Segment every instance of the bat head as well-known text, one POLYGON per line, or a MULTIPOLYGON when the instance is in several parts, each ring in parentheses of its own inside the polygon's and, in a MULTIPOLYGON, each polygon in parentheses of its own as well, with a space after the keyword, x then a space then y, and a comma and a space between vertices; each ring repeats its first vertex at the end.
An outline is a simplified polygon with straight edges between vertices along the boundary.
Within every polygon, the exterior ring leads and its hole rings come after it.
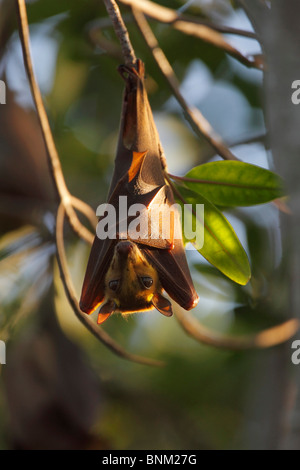
POLYGON ((149 310, 155 308, 163 314, 167 316, 172 316, 172 311, 171 304, 168 299, 164 298, 162 294, 162 289, 157 271, 149 262, 137 244, 128 240, 119 241, 115 247, 113 257, 110 265, 105 277, 105 300, 100 310, 98 318, 98 324, 104 322, 113 312, 120 312, 126 314, 149 310))

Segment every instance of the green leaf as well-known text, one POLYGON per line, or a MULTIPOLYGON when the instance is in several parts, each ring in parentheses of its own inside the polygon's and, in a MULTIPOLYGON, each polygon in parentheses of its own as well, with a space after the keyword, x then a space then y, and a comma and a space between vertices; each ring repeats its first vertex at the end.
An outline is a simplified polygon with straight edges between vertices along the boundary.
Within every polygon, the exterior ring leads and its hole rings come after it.
POLYGON ((272 200, 284 196, 283 184, 279 176, 272 172, 258 166, 242 162, 232 161, 218 161, 201 165, 194 168, 186 174, 185 178, 191 179, 196 181, 184 181, 185 185, 199 194, 203 195, 214 204, 220 206, 248 206, 258 204, 266 203, 272 200))
MULTIPOLYGON (((177 199, 183 210, 187 211, 187 208, 183 209, 183 201, 188 204, 192 204, 192 214, 194 225, 197 222, 201 224, 200 228, 204 228, 204 242, 203 246, 197 246, 197 240, 192 241, 195 247, 202 256, 229 278, 239 284, 244 285, 248 282, 251 276, 251 272, 247 255, 229 222, 221 212, 203 196, 181 186, 176 187, 183 200, 177 199), (204 220, 196 219, 196 204, 204 204, 204 220)), ((183 213, 186 218, 186 213, 183 213)))

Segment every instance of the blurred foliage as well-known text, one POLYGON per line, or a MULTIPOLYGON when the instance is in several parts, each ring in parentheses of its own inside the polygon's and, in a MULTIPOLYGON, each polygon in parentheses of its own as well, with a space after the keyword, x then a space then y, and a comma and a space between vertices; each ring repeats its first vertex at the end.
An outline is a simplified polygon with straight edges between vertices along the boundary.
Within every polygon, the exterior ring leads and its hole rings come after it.
MULTIPOLYGON (((62 425, 75 438, 72 444, 66 442, 65 447, 128 449, 224 449, 249 447, 246 437, 249 423, 248 409, 249 387, 254 382, 257 362, 269 355, 269 351, 228 352, 200 345, 185 334, 174 318, 163 318, 157 311, 133 316, 127 322, 115 315, 104 328, 129 351, 164 360, 166 367, 152 368, 127 362, 115 356, 95 340, 76 319, 65 297, 56 265, 53 261, 55 202, 39 128, 31 103, 22 61, 14 11, 11 0, 0 3, 0 16, 5 13, 9 18, 5 32, 1 36, 2 76, 8 87, 7 104, 0 107, 0 211, 1 215, 0 264, 0 338, 7 342, 7 365, 2 366, 0 381, 0 448, 42 448, 55 444, 46 436, 48 431, 62 425), (47 373, 58 373, 57 364, 73 378, 63 383, 64 401, 57 400, 60 388, 52 387, 46 417, 50 411, 61 418, 52 423, 38 413, 34 426, 41 438, 37 445, 35 437, 19 443, 20 427, 32 424, 32 404, 16 393, 17 405, 13 403, 13 393, 20 387, 33 386, 48 383, 47 373), (72 402, 74 391, 81 397, 83 414, 88 409, 85 374, 98 380, 91 379, 92 392, 101 411, 83 425, 76 413, 63 413, 72 402), (49 358, 54 369, 44 370, 49 358), (59 320, 47 323, 51 314, 59 320)), ((120 60, 120 50, 101 1, 36 0, 28 3, 28 13, 31 30, 33 59, 67 183, 71 192, 96 207, 105 200, 112 172, 122 102, 123 82, 117 71, 120 60), (92 41, 91 31, 103 23, 98 44, 92 41), (115 45, 106 52, 107 43, 115 45)), ((205 262, 197 252, 187 252, 200 301, 193 314, 210 328, 228 333, 247 333, 259 330, 283 320, 269 307, 273 286, 272 282, 281 254, 277 210, 271 203, 256 208, 225 211, 247 251, 253 275, 248 286, 238 286, 205 262)), ((197 104, 221 133, 223 123, 230 121, 230 139, 234 144, 264 132, 261 97, 261 74, 246 69, 221 51, 161 24, 151 22, 151 26, 193 105, 197 104), (202 74, 188 74, 194 64, 201 66, 202 74)), ((122 8, 136 53, 146 64, 148 92, 171 173, 183 174, 194 165, 216 158, 206 141, 195 136, 183 117, 126 8, 122 8), (179 137, 181 143, 177 152, 173 141, 179 137), (191 149, 191 154, 180 149, 191 149)), ((244 15, 225 1, 195 2, 189 13, 226 24, 236 19, 242 19, 240 27, 250 28, 244 15)), ((79 294, 90 248, 66 229, 66 246, 72 277, 79 294)), ((255 143, 231 147, 242 160, 269 168, 268 157, 262 144, 255 143)), ((170 0, 158 2, 172 8, 180 8, 184 2, 170 0)))

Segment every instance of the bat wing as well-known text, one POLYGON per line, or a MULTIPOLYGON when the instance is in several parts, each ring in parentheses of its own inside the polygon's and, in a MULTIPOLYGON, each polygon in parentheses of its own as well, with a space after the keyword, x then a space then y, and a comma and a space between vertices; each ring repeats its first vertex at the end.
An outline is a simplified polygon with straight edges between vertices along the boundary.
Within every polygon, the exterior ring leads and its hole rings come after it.
POLYGON ((170 296, 174 300, 185 310, 189 310, 193 308, 197 305, 199 298, 193 284, 188 266, 182 241, 177 239, 174 248, 171 250, 159 250, 144 247, 144 252, 149 260, 156 269, 157 271, 163 288, 170 296))
MULTIPOLYGON (((93 243, 87 266, 83 284, 80 302, 80 306, 81 310, 87 313, 92 313, 104 299, 105 291, 105 276, 110 265, 113 255, 115 246, 120 239, 129 239, 135 242, 156 247, 161 249, 173 247, 173 238, 163 237, 163 232, 152 234, 151 229, 157 225, 153 222, 153 218, 149 216, 149 207, 153 204, 159 208, 163 214, 166 209, 165 199, 167 198, 168 189, 166 185, 158 186, 151 185, 148 192, 144 191, 133 191, 134 182, 128 182, 128 175, 119 181, 108 202, 113 207, 116 209, 116 216, 115 225, 110 227, 110 232, 114 237, 102 239, 96 235, 93 243), (129 208, 134 204, 141 204, 144 208, 140 213, 138 220, 142 230, 135 233, 132 225, 135 219, 133 215, 128 217, 127 212, 124 214, 119 214, 119 201, 120 196, 126 196, 127 202, 129 208), (122 226, 126 226, 126 231, 122 231, 122 226)), ((103 216, 99 219, 99 223, 105 217, 103 216)))
POLYGON ((110 265, 113 256, 114 250, 117 240, 105 239, 107 240, 101 240, 96 236, 93 243, 90 254, 87 266, 82 289, 80 301, 80 307, 83 312, 90 314, 103 302, 105 294, 105 276, 110 265))
POLYGON ((119 67, 120 72, 125 81, 126 86, 123 98, 123 103, 119 135, 114 172, 108 196, 108 199, 114 191, 119 181, 132 170, 143 167, 142 169, 141 176, 144 186, 138 189, 143 192, 147 191, 147 185, 154 186, 159 186, 164 184, 163 169, 162 164, 163 158, 163 154, 157 130, 154 121, 145 86, 144 79, 145 70, 142 62, 138 60, 136 69, 123 66, 119 67))

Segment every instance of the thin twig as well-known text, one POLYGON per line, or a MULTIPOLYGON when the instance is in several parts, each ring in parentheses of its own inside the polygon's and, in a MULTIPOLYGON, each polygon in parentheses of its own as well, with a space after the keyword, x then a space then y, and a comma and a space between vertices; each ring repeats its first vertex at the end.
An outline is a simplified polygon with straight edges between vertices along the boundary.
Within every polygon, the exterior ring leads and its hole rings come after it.
POLYGON ((176 317, 183 329, 193 338, 201 343, 215 347, 230 350, 263 349, 278 345, 285 342, 293 337, 299 329, 299 321, 296 319, 290 319, 283 323, 277 326, 269 328, 253 335, 235 336, 224 335, 213 331, 201 324, 200 322, 187 312, 179 308, 175 308, 174 311, 176 317))
POLYGON ((171 179, 171 175, 166 171, 164 172, 164 176, 166 180, 170 186, 172 190, 172 191, 177 198, 185 205, 187 204, 187 202, 180 193, 177 189, 175 185, 172 181, 171 179))
POLYGON ((136 63, 136 58, 135 53, 130 40, 127 29, 123 20, 118 6, 114 0, 103 0, 106 7, 108 13, 112 21, 113 26, 116 34, 120 42, 125 62, 126 65, 130 67, 134 67, 136 63))
POLYGON ((63 224, 64 226, 65 209, 63 204, 61 203, 58 208, 56 224, 56 235, 57 257, 60 272, 66 295, 73 310, 76 316, 85 327, 99 340, 114 353, 120 357, 127 360, 145 365, 162 366, 162 362, 146 358, 129 353, 116 343, 104 330, 91 320, 89 316, 80 310, 77 298, 75 291, 68 268, 68 267, 64 245, 63 224))
MULTIPOLYGON (((216 181, 201 179, 191 178, 183 176, 171 175, 173 174, 168 173, 168 176, 172 179, 176 181, 183 182, 188 182, 200 184, 206 184, 219 185, 226 184, 218 181, 216 181)), ((228 183, 228 186, 236 186, 234 187, 238 186, 232 183, 228 183)), ((243 188, 246 186, 242 186, 243 188)))
MULTIPOLYGON (((116 59, 119 63, 123 61, 123 57, 122 50, 119 44, 113 42, 105 37, 102 33, 102 29, 100 27, 92 26, 88 29, 88 38, 92 45, 100 49, 110 56, 116 59)), ((106 19, 109 20, 111 27, 111 22, 110 17, 106 19)))
POLYGON ((190 15, 181 14, 176 11, 166 7, 150 1, 146 0, 118 0, 123 4, 140 9, 146 16, 161 22, 173 25, 178 21, 191 23, 197 25, 203 25, 215 31, 228 34, 244 36, 253 39, 257 39, 256 33, 222 25, 218 25, 207 20, 198 18, 190 15))
POLYGON ((227 142, 227 146, 231 148, 232 147, 234 147, 249 144, 259 143, 263 144, 267 151, 270 147, 269 138, 268 133, 261 133, 259 134, 247 137, 241 137, 240 139, 229 142, 227 142))
POLYGON ((54 184, 58 199, 63 202, 68 220, 72 228, 79 236, 89 242, 91 241, 91 234, 80 222, 71 204, 71 197, 64 178, 59 158, 52 134, 39 87, 35 78, 30 50, 29 31, 28 21, 25 0, 16 0, 17 13, 18 17, 20 38, 22 46, 24 62, 32 94, 34 100, 41 129, 46 149, 50 171, 54 184))
POLYGON ((179 88, 179 84, 172 68, 167 58, 159 45, 157 40, 150 27, 144 15, 140 10, 132 9, 133 14, 138 27, 158 66, 169 85, 174 96, 184 111, 186 118, 197 135, 206 139, 215 150, 223 159, 230 160, 238 160, 238 158, 226 147, 221 138, 212 128, 210 124, 201 113, 198 109, 190 107, 180 92, 179 88))
POLYGON ((95 232, 98 221, 96 214, 94 210, 91 206, 80 199, 75 197, 71 195, 71 200, 72 206, 84 215, 86 216, 94 230, 95 232))
POLYGON ((230 55, 248 67, 252 67, 262 69, 262 62, 256 60, 255 56, 251 56, 249 57, 244 55, 224 39, 224 37, 216 29, 211 27, 211 26, 198 21, 192 17, 186 17, 177 13, 173 10, 154 3, 147 0, 121 0, 121 2, 159 21, 170 24, 173 28, 185 34, 193 36, 205 42, 223 50, 230 55))

